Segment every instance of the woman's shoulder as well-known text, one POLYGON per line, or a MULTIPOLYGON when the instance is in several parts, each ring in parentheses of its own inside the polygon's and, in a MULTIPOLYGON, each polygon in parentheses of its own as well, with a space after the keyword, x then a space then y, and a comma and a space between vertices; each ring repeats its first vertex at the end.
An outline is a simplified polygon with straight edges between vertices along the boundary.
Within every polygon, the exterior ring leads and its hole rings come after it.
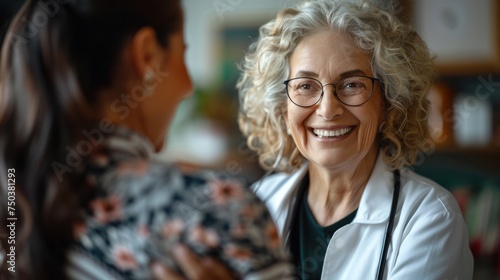
POLYGON ((407 168, 403 168, 401 171, 402 185, 402 194, 404 202, 419 208, 430 215, 442 213, 451 214, 461 214, 461 211, 456 200, 450 191, 446 189, 434 181, 407 168))
POLYGON ((90 201, 87 211, 85 223, 79 227, 79 238, 78 247, 86 254, 105 263, 110 269, 118 271, 124 276, 142 277, 148 273, 147 264, 153 262, 160 262, 176 267, 169 253, 170 247, 179 242, 187 243, 199 255, 212 254, 219 255, 232 268, 243 274, 255 273, 264 267, 277 262, 285 263, 286 256, 280 249, 280 242, 273 222, 269 215, 265 206, 245 184, 237 180, 228 178, 220 178, 214 173, 185 174, 173 165, 141 159, 139 160, 126 160, 107 165, 95 180, 96 196, 90 201))
MULTIPOLYGON (((94 195, 90 202, 90 212, 98 213, 119 206, 121 215, 128 217, 142 214, 149 211, 174 212, 190 212, 185 218, 192 218, 204 212, 211 211, 217 211, 223 208, 241 208, 246 205, 258 206, 262 203, 243 181, 232 178, 222 178, 213 172, 183 173, 175 164, 140 158, 123 160, 102 164, 100 170, 87 172, 87 180, 95 190, 94 195)), ((231 211, 225 216, 238 215, 237 211, 231 211)))
POLYGON ((231 178, 222 178, 215 172, 183 173, 175 164, 159 162, 152 160, 137 159, 118 162, 111 166, 96 179, 97 188, 108 196, 119 196, 130 202, 138 203, 143 200, 142 210, 152 208, 166 206, 170 207, 174 204, 182 203, 187 206, 195 207, 198 211, 202 211, 209 207, 222 206, 226 202, 236 202, 240 205, 244 203, 256 203, 258 199, 242 180, 231 178))

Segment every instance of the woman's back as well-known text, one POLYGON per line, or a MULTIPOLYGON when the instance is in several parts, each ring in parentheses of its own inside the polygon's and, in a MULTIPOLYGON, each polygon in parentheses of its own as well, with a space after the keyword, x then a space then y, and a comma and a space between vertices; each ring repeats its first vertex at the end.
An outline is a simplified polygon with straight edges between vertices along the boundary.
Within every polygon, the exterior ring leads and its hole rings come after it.
POLYGON ((95 190, 88 206, 82 213, 82 222, 74 225, 74 231, 77 241, 70 254, 69 274, 76 278, 88 277, 93 279, 92 273, 98 268, 105 271, 117 278, 145 279, 151 278, 151 265, 158 262, 171 267, 177 267, 170 253, 173 246, 180 242, 189 246, 200 255, 216 256, 240 276, 254 276, 258 279, 278 279, 287 267, 287 260, 274 225, 266 209, 255 196, 238 182, 221 180, 209 175, 205 177, 186 175, 179 172, 175 166, 155 160, 152 156, 153 148, 147 140, 140 135, 120 126, 111 136, 107 137, 102 148, 93 156, 83 172, 87 186, 95 190))

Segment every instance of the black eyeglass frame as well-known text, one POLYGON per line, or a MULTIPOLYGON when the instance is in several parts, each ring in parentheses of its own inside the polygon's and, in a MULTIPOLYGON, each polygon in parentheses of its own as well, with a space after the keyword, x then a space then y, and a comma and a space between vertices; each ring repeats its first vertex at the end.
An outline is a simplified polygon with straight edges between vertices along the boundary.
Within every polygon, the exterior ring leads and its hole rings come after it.
POLYGON ((333 85, 334 89, 333 93, 336 99, 343 104, 347 106, 353 107, 357 107, 362 105, 369 101, 371 97, 373 94, 373 89, 375 85, 375 81, 381 82, 379 78, 378 78, 362 75, 353 75, 349 76, 343 77, 339 79, 334 83, 323 84, 322 82, 317 79, 308 77, 297 77, 290 79, 284 81, 283 83, 286 87, 286 91, 287 95, 291 102, 297 106, 304 108, 308 108, 313 106, 319 103, 322 99, 324 95, 324 87, 328 85, 333 85), (341 100, 340 99, 337 94, 336 85, 340 81, 347 78, 351 78, 353 77, 361 77, 368 78, 372 81, 372 85, 370 94, 366 101, 362 102, 361 104, 353 105, 347 104, 341 100), (311 105, 305 106, 297 104, 290 96, 289 92, 288 87, 289 82, 298 79, 309 79, 317 81, 322 87, 322 92, 319 98, 316 102, 311 105))

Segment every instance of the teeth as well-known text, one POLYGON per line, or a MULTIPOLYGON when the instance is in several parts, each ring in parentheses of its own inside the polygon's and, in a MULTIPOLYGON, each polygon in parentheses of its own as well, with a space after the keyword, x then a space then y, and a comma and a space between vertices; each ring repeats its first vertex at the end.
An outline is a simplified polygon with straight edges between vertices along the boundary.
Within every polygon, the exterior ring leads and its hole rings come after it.
POLYGON ((319 138, 328 137, 338 137, 346 134, 351 131, 352 128, 342 128, 344 129, 334 130, 327 130, 313 129, 314 134, 316 134, 319 138))

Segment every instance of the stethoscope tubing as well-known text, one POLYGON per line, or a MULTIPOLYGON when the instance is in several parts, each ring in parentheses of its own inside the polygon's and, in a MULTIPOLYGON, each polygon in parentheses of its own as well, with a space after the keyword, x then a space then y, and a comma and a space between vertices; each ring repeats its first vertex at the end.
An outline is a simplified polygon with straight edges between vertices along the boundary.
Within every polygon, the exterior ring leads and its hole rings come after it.
POLYGON ((393 229, 394 225, 394 221, 397 207, 400 189, 400 174, 399 170, 394 170, 394 188, 392 201, 389 221, 385 232, 384 241, 379 262, 376 279, 379 280, 383 279, 386 263, 386 259, 389 246, 392 236, 393 229))

